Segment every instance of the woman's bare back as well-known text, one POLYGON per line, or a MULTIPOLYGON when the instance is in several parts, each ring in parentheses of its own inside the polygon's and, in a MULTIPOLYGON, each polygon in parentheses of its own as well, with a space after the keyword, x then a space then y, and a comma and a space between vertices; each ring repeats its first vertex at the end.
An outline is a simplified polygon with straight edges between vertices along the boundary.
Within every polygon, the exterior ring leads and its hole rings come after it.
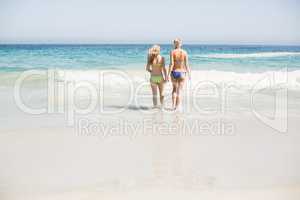
POLYGON ((164 58, 162 56, 158 56, 153 60, 151 74, 154 75, 160 75, 162 74, 162 70, 164 66, 164 58))
POLYGON ((187 55, 185 51, 181 49, 176 49, 172 51, 171 54, 173 62, 173 71, 181 71, 186 72, 186 63, 185 65, 186 55, 187 55))

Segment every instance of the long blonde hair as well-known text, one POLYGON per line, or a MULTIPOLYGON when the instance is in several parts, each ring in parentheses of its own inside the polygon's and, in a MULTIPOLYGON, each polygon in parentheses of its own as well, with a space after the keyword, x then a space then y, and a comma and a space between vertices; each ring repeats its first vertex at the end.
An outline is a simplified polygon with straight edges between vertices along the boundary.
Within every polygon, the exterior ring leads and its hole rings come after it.
POLYGON ((160 56, 160 46, 158 45, 154 45, 149 49, 148 54, 148 62, 149 64, 153 64, 153 62, 156 56, 157 57, 159 54, 160 56))

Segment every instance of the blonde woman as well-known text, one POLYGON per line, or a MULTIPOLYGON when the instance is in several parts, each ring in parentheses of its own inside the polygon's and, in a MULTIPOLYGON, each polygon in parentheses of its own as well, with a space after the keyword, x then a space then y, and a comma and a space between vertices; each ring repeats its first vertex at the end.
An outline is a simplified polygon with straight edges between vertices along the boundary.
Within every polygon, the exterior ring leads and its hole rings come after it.
POLYGON ((179 107, 180 103, 180 100, 181 92, 187 76, 188 76, 189 80, 191 76, 191 71, 189 65, 187 52, 181 48, 182 44, 182 40, 178 38, 174 40, 174 50, 171 51, 170 56, 170 64, 168 73, 168 77, 171 77, 173 87, 172 96, 172 101, 173 109, 175 110, 179 107))
POLYGON ((164 84, 166 80, 167 74, 167 72, 165 66, 165 59, 160 54, 160 46, 156 45, 154 45, 149 49, 147 63, 146 69, 149 73, 150 71, 151 76, 150 80, 153 97, 153 103, 154 107, 158 107, 157 103, 158 91, 159 93, 161 106, 163 107, 164 101, 164 84))

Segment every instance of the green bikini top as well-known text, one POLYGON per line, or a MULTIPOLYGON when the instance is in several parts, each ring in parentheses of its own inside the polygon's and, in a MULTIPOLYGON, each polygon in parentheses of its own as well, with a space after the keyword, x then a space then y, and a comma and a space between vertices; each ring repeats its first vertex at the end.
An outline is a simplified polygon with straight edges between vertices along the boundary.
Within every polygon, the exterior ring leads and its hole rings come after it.
POLYGON ((160 63, 156 63, 151 65, 153 66, 151 67, 161 67, 162 64, 160 63))

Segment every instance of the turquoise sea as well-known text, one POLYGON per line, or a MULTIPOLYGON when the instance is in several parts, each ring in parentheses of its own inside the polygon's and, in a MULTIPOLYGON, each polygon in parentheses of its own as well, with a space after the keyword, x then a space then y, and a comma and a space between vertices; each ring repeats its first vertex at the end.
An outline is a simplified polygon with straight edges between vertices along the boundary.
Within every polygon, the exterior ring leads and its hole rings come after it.
MULTIPOLYGON (((51 68, 80 70, 91 69, 143 69, 145 65, 147 50, 152 45, 148 44, 126 45, 127 44, 101 45, 33 45, 28 44, 24 45, 0 45, 0 71, 5 72, 18 71, 22 71, 30 69, 47 69, 51 68)), ((191 69, 200 70, 212 70, 223 71, 246 72, 258 72, 271 71, 287 67, 291 71, 300 69, 300 46, 285 46, 241 45, 184 45, 183 47, 189 54, 191 69)), ((161 45, 162 54, 169 63, 169 53, 172 48, 172 45, 161 45)))
MULTIPOLYGON (((183 45, 183 47, 189 54, 192 76, 186 83, 182 93, 182 108, 177 112, 170 111, 172 107, 172 82, 165 83, 165 110, 153 109, 151 90, 149 82, 150 74, 145 71, 145 66, 149 44, 143 45, 0 45, 0 146, 1 167, 0 174, 0 199, 75 199, 91 198, 96 199, 112 198, 115 190, 123 200, 125 193, 141 199, 139 190, 160 196, 166 196, 166 192, 178 191, 179 196, 204 195, 203 199, 214 199, 229 194, 228 199, 248 195, 253 198, 252 189, 258 196, 271 197, 299 194, 296 187, 300 180, 299 166, 300 140, 299 130, 300 108, 300 47, 292 46, 183 45), (104 77, 103 69, 122 69, 110 70, 104 77), (31 69, 38 69, 31 73, 22 73, 31 69), (288 73, 282 69, 288 67, 288 73)), ((168 65, 171 45, 162 45, 162 53, 166 58, 168 65)))

